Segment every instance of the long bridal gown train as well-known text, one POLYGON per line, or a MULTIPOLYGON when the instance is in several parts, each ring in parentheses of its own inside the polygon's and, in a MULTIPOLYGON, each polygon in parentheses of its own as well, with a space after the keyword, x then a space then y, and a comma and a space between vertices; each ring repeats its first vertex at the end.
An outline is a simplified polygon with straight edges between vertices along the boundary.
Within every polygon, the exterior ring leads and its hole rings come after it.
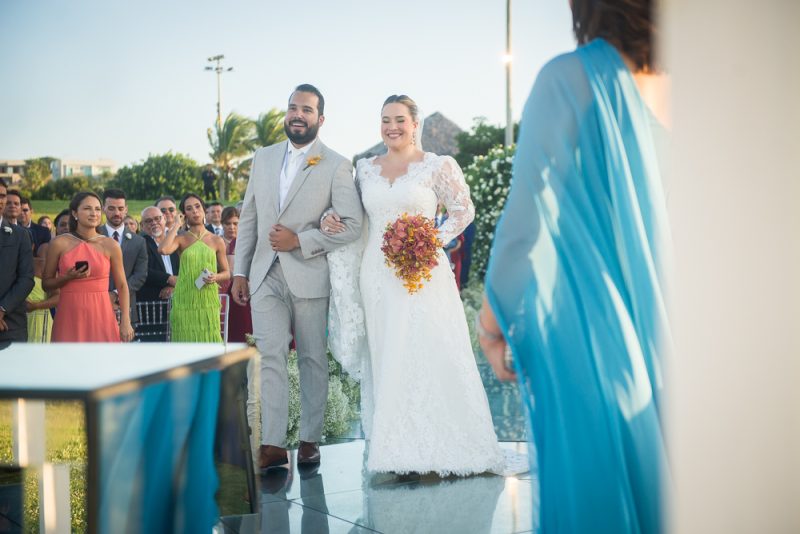
POLYGON ((386 265, 380 248, 385 227, 403 213, 418 214, 434 219, 439 203, 447 207, 449 217, 440 229, 440 236, 445 243, 457 236, 472 220, 474 211, 461 170, 452 158, 426 152, 423 161, 411 164, 406 174, 391 183, 380 174, 381 168, 371 158, 357 163, 357 179, 368 220, 367 236, 360 265, 360 279, 341 263, 341 252, 329 255, 333 292, 330 332, 333 352, 344 356, 343 366, 362 378, 362 419, 369 443, 367 469, 372 472, 419 473, 435 472, 441 475, 465 475, 503 469, 504 460, 498 445, 485 392, 472 351, 466 320, 454 277, 444 252, 440 250, 439 265, 432 270, 432 278, 416 294, 409 294, 392 269, 386 265), (368 353, 360 362, 351 361, 357 336, 351 334, 362 318, 346 304, 358 286, 361 292, 368 353))

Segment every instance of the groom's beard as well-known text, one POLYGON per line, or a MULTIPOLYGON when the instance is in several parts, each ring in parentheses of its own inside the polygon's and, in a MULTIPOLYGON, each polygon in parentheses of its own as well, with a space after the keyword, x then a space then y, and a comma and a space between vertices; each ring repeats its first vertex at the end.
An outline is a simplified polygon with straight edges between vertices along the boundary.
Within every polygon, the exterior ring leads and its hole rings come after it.
POLYGON ((290 141, 297 145, 306 145, 316 138, 319 128, 319 123, 313 125, 309 125, 303 121, 298 121, 296 120, 292 122, 301 122, 306 125, 305 133, 295 132, 292 131, 292 126, 285 121, 284 124, 284 130, 290 141))

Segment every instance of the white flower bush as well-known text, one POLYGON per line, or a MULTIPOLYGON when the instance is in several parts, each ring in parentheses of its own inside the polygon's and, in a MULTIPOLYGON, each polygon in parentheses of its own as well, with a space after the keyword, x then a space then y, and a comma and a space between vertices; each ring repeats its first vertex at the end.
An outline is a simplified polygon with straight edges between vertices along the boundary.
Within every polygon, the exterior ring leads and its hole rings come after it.
POLYGON ((496 225, 501 214, 510 188, 513 158, 516 146, 506 147, 501 145, 491 149, 485 156, 477 156, 472 163, 464 169, 465 178, 470 188, 471 197, 475 207, 475 219, 476 231, 472 249, 472 260, 469 285, 482 284, 485 274, 496 225))
MULTIPOLYGON (((342 370, 341 365, 328 353, 329 375, 329 391, 324 420, 323 439, 340 435, 347 431, 354 419, 358 416, 360 401, 360 385, 342 370)), ((300 393, 299 372, 296 351, 292 350, 289 354, 288 361, 289 393, 289 421, 286 440, 289 447, 293 447, 299 444, 299 425, 301 408, 300 403, 300 393)))

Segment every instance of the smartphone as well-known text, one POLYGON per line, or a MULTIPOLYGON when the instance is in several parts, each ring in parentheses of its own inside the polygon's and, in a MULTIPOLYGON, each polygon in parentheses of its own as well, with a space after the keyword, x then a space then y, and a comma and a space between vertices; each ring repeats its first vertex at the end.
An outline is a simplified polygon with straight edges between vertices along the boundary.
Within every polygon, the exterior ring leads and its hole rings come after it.
POLYGON ((88 261, 76 261, 75 264, 74 268, 79 271, 83 270, 88 269, 89 265, 88 261))

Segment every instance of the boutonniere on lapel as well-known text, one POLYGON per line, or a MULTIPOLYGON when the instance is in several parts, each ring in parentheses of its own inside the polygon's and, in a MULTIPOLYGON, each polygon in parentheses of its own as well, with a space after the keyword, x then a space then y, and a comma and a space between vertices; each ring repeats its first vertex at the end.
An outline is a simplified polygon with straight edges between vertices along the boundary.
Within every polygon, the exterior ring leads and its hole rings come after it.
POLYGON ((126 239, 132 239, 132 234, 129 232, 128 232, 124 234, 126 239))
POLYGON ((319 155, 307 158, 306 162, 306 166, 303 168, 303 172, 311 167, 318 165, 322 159, 322 156, 319 155))
POLYGON ((13 231, 11 227, 9 226, 3 226, 3 231, 7 234, 11 234, 13 231))

